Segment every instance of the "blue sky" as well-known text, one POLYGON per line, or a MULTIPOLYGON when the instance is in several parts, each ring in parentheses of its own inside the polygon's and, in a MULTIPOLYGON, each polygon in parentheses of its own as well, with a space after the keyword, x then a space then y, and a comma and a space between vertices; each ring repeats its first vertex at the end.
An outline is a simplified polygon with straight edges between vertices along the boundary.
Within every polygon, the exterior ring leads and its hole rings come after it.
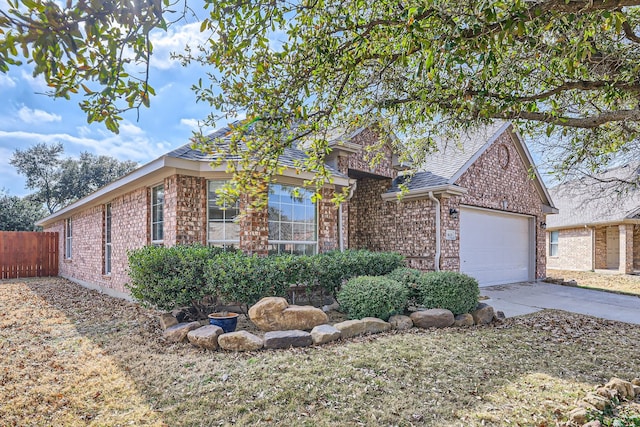
MULTIPOLYGON (((12 195, 24 196, 32 191, 24 188, 25 181, 8 162, 16 148, 25 149, 39 142, 61 142, 64 146, 66 156, 76 156, 85 151, 98 155, 108 155, 121 160, 131 160, 144 164, 183 144, 187 143, 198 121, 206 117, 211 110, 210 106, 195 101, 195 94, 189 89, 205 71, 198 66, 182 67, 178 61, 170 59, 170 52, 181 52, 185 43, 194 44, 204 41, 197 22, 192 17, 189 23, 171 27, 168 32, 157 31, 153 37, 154 53, 152 57, 150 83, 156 90, 157 95, 151 99, 151 107, 140 109, 139 121, 135 111, 126 112, 118 135, 108 131, 102 123, 87 124, 86 117, 78 105, 80 98, 70 100, 54 99, 42 94, 47 88, 42 77, 32 77, 32 67, 28 64, 10 69, 9 73, 0 75, 0 163, 0 189, 5 189, 12 195)), ((7 6, 0 0, 0 9, 7 6)))

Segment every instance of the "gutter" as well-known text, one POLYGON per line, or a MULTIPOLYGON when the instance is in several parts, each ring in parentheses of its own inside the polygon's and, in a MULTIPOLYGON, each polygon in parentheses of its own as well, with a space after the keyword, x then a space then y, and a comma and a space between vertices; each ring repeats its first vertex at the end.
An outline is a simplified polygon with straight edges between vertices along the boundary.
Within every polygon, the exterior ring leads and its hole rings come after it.
MULTIPOLYGON (((344 237, 343 233, 342 206, 344 202, 339 204, 338 209, 338 224, 339 246, 339 250, 344 253, 344 237)), ((348 202, 353 196, 357 186, 357 180, 352 183, 349 194, 345 201, 348 202)))
MULTIPOLYGON (((420 199, 430 197, 429 195, 435 193, 446 193, 455 196, 467 194, 468 189, 452 184, 440 185, 410 190, 405 194, 401 196, 401 200, 409 200, 420 199)), ((399 192, 394 192, 392 193, 385 193, 381 196, 383 200, 388 201, 397 200, 399 192)))
POLYGON ((429 191, 428 198, 434 202, 436 208, 435 217, 435 225, 436 231, 435 235, 436 243, 436 249, 434 263, 434 267, 435 271, 440 271, 441 244, 441 219, 440 212, 441 208, 440 201, 433 196, 433 191, 429 191))

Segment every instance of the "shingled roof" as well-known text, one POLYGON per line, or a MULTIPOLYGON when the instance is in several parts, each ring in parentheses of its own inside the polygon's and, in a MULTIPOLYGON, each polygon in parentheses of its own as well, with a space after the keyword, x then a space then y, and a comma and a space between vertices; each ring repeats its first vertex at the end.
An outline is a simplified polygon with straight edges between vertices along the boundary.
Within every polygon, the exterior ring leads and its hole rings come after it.
MULTIPOLYGON (((229 144, 231 139, 232 127, 226 126, 208 135, 207 140, 215 142, 218 148, 217 152, 212 154, 206 153, 200 150, 193 148, 191 143, 186 144, 171 151, 165 156, 176 158, 195 161, 210 162, 216 160, 220 160, 220 153, 228 152, 229 144)), ((288 167, 295 168, 297 164, 307 159, 305 152, 295 147, 286 147, 279 159, 280 165, 288 167)), ((346 178, 348 177, 331 166, 326 165, 327 170, 334 176, 346 178)), ((239 160, 239 156, 232 156, 226 153, 223 160, 230 161, 239 160)))
POLYGON ((557 228, 580 227, 587 225, 591 225, 622 222, 629 219, 640 219, 640 190, 621 184, 621 180, 630 182, 637 181, 640 170, 640 164, 627 164, 608 170, 598 175, 588 176, 559 185, 549 190, 559 210, 559 214, 550 216, 546 220, 548 229, 557 228))

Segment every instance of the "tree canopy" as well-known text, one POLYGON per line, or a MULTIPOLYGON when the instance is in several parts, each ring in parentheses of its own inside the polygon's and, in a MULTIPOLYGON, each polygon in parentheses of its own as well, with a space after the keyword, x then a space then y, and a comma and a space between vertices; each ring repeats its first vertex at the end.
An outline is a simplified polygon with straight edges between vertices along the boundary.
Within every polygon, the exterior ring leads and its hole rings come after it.
POLYGON ((41 202, 33 201, 29 196, 23 198, 16 196, 12 196, 2 189, 0 189, 0 231, 36 231, 35 222, 44 216, 44 210, 41 202))
MULTIPOLYGON (((245 114, 251 122, 251 138, 246 138, 246 126, 237 126, 231 149, 242 159, 231 166, 241 187, 254 181, 257 174, 269 180, 284 148, 303 138, 310 158, 298 167, 316 171, 316 185, 328 179, 321 162, 328 149, 323 130, 339 126, 350 128, 374 122, 403 136, 403 142, 417 162, 432 147, 433 137, 455 134, 494 119, 513 120, 523 133, 551 135, 556 170, 562 173, 581 166, 596 170, 617 154, 636 150, 640 123, 640 0, 488 0, 484 1, 398 0, 278 0, 266 2, 222 0, 203 4, 210 14, 200 28, 212 35, 206 45, 190 47, 181 58, 187 64, 195 60, 213 67, 208 81, 193 82, 196 97, 223 114, 245 114)), ((165 27, 154 1, 142 5, 124 0, 106 1, 104 10, 94 10, 90 3, 80 2, 63 7, 39 0, 12 0, 13 9, 0 15, 0 69, 6 70, 17 58, 16 46, 23 47, 23 55, 36 63, 36 73, 43 73, 58 97, 83 87, 83 80, 89 79, 102 86, 101 92, 86 90, 87 101, 82 105, 91 120, 109 120, 110 129, 117 126, 117 100, 124 101, 124 109, 149 101, 146 81, 137 83, 124 71, 129 61, 147 63, 152 50, 147 34, 152 27, 165 27), (50 22, 55 22, 52 33, 43 34, 50 22), (134 55, 122 56, 130 48, 134 55)), ((215 143, 203 140, 205 148, 216 150, 215 143)), ((211 125, 218 118, 215 113, 208 118, 211 125)))
POLYGON ((29 197, 32 201, 44 204, 48 212, 52 213, 74 201, 87 195, 131 171, 138 166, 136 162, 130 161, 120 161, 105 155, 99 156, 85 152, 81 153, 79 159, 60 157, 63 153, 63 146, 59 143, 48 145, 42 142, 24 150, 16 149, 9 162, 16 168, 18 172, 26 177, 26 187, 36 191, 29 197))

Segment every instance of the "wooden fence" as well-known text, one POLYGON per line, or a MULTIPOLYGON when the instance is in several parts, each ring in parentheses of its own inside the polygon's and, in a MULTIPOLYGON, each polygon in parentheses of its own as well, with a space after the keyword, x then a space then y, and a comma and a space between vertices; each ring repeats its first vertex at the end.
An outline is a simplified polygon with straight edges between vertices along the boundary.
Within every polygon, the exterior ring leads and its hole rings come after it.
POLYGON ((58 276, 58 233, 52 232, 20 232, 0 231, 0 279, 31 277, 58 276))

